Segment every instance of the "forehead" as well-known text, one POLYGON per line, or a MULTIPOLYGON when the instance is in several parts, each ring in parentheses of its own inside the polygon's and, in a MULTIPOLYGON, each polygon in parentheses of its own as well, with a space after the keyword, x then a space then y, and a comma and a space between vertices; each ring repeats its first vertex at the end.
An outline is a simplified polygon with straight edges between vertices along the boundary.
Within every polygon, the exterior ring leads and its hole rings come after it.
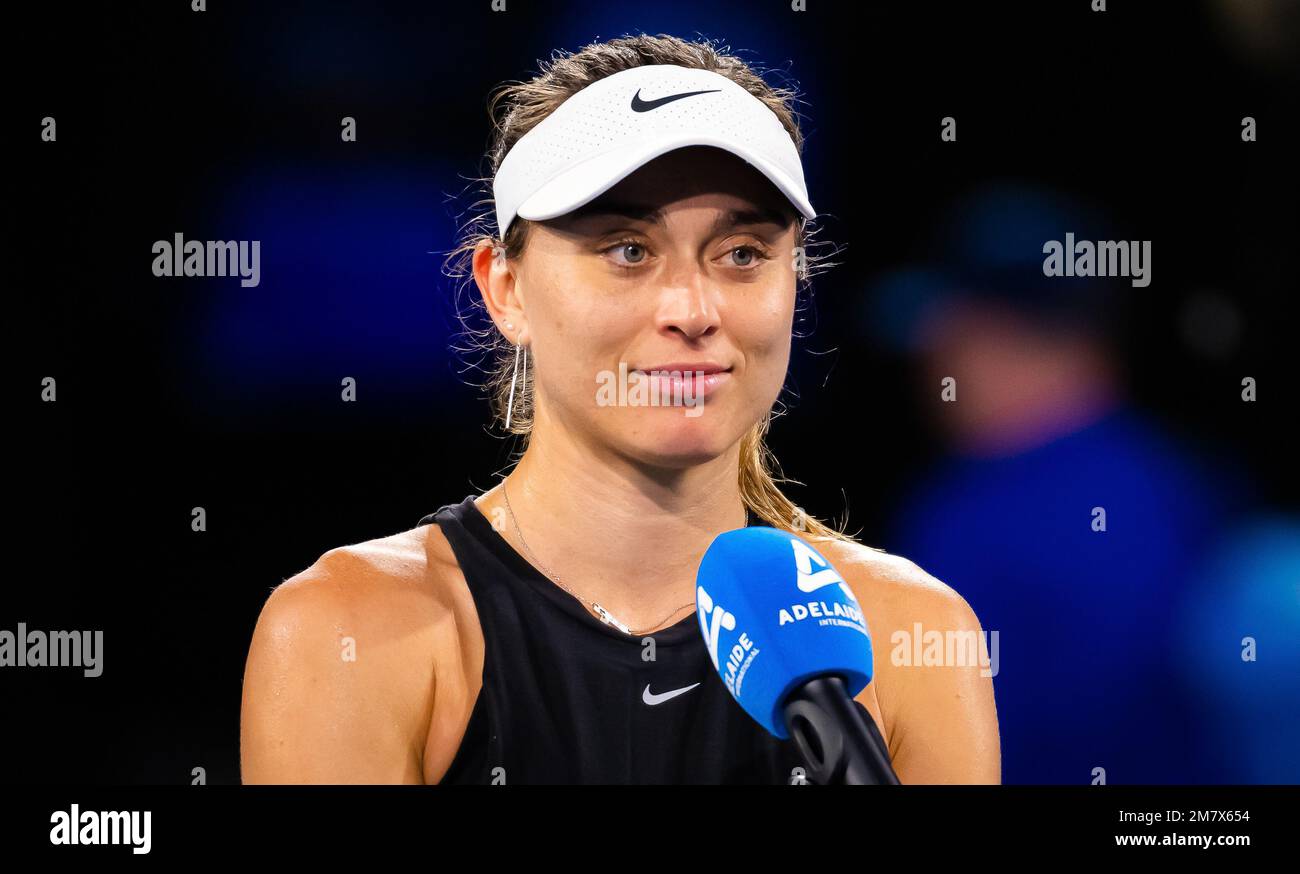
POLYGON ((593 215, 603 214, 615 206, 621 213, 630 204, 652 209, 662 208, 684 199, 704 195, 723 195, 728 202, 719 206, 732 210, 739 209, 788 224, 794 220, 796 212, 792 204, 768 179, 742 159, 724 150, 710 147, 687 147, 670 152, 648 162, 596 199, 564 217, 575 221, 593 215))

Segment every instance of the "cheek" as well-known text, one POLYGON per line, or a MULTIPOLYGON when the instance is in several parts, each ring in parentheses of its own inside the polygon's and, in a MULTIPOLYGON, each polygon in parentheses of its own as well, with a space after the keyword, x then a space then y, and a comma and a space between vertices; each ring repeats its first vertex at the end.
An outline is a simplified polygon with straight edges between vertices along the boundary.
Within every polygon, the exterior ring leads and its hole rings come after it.
POLYGON ((582 350, 574 347, 575 340, 589 332, 588 322, 595 317, 582 275, 572 267, 572 258, 549 258, 542 255, 535 258, 526 274, 521 274, 522 286, 534 345, 538 354, 549 361, 558 362, 580 356, 582 350))
POLYGON ((767 350, 771 368, 769 390, 765 401, 773 404, 783 388, 790 361, 796 299, 796 289, 790 286, 778 299, 777 303, 770 312, 768 322, 770 345, 767 350))
POLYGON ((734 313, 734 333, 750 364, 759 367, 765 372, 775 370, 783 376, 789 357, 793 326, 795 295, 794 288, 781 287, 759 296, 754 296, 750 305, 734 313))
POLYGON ((548 261, 539 258, 538 269, 530 272, 525 290, 535 353, 540 359, 538 378, 552 395, 573 398, 594 397, 598 371, 615 368, 621 355, 629 346, 645 318, 619 297, 617 288, 601 286, 598 279, 581 269, 574 269, 571 258, 558 258, 548 261))

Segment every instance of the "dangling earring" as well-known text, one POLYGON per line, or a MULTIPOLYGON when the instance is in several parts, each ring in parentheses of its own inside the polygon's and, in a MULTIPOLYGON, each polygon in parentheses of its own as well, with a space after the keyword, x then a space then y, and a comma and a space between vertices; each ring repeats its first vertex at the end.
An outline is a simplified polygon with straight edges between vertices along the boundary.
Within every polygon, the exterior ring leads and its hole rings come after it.
MULTIPOLYGON (((505 428, 509 430, 512 419, 513 402, 516 384, 519 379, 519 366, 521 354, 524 360, 524 377, 526 382, 527 364, 527 349, 521 344, 515 344, 515 359, 505 424, 505 428)), ((508 324, 507 327, 514 327, 508 324)))

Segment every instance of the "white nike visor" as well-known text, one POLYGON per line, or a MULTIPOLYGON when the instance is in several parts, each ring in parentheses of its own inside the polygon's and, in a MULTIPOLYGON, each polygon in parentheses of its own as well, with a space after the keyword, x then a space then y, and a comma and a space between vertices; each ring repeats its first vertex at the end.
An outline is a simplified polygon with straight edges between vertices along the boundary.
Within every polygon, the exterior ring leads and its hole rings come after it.
POLYGON ((515 217, 539 221, 558 217, 587 204, 652 159, 686 146, 713 146, 737 155, 765 175, 808 220, 817 216, 808 198, 800 157, 793 141, 773 111, 734 81, 715 72, 672 65, 639 66, 603 78, 574 94, 516 142, 502 161, 493 182, 498 232, 503 239, 515 217))

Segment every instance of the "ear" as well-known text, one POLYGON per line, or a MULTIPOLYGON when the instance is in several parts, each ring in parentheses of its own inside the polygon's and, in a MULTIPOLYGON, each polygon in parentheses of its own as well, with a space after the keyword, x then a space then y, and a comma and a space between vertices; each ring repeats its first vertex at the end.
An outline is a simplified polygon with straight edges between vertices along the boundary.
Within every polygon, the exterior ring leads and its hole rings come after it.
POLYGON ((526 345, 527 337, 527 326, 515 271, 505 255, 504 246, 498 241, 485 241, 476 248, 473 258, 473 276, 488 311, 498 329, 512 343, 526 345))

